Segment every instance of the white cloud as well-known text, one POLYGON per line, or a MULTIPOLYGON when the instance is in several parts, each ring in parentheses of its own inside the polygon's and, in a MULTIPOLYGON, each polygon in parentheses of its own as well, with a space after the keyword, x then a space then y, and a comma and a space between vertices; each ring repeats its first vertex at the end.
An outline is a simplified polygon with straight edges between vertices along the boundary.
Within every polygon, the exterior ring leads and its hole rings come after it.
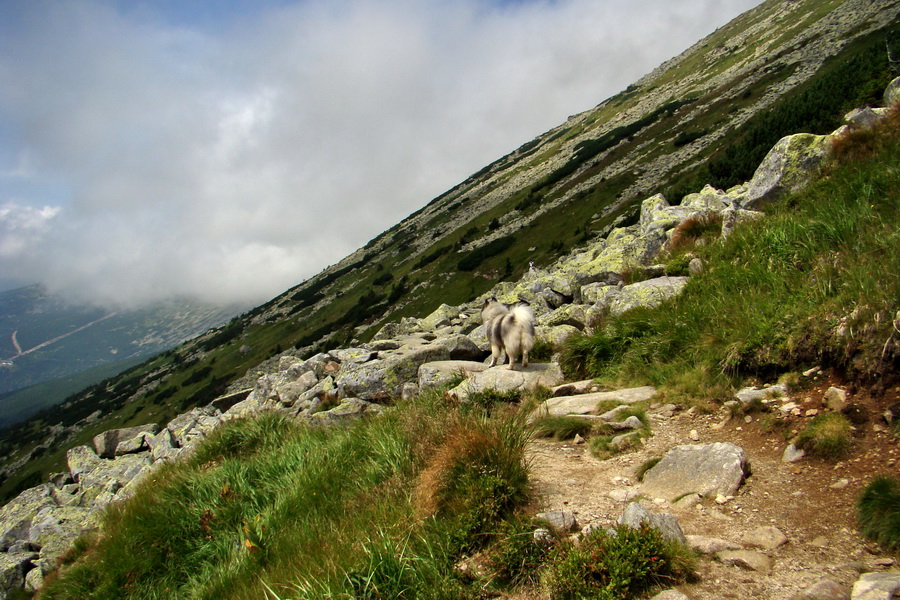
MULTIPOLYGON (((0 50, 0 143, 2 156, 28 156, 28 163, 0 164, 0 173, 26 165, 32 178, 63 181, 71 194, 63 210, 43 219, 42 243, 4 243, 0 269, 98 298, 132 302, 173 294, 189 294, 222 301, 262 302, 333 263, 481 167, 577 112, 599 103, 756 2, 752 0, 538 0, 494 6, 485 0, 312 0, 286 5, 215 30, 168 24, 160 15, 118 12, 109 2, 78 0, 64 3, 36 0, 18 7, 0 50)), ((53 203, 36 192, 33 197, 18 197, 14 212, 53 203)), ((0 180, 0 202, 11 200, 11 193, 0 180)))

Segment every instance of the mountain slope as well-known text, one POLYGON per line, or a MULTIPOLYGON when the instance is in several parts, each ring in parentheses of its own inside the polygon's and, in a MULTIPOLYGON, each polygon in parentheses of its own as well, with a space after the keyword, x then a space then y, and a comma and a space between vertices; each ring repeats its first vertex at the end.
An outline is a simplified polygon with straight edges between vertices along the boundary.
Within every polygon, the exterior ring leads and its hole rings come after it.
POLYGON ((39 410, 56 404, 89 384, 110 376, 221 324, 237 312, 233 307, 219 307, 186 301, 171 301, 140 310, 117 311, 71 302, 36 285, 0 293, 0 427, 25 419, 39 410), (105 366, 94 374, 74 378, 72 386, 64 383, 70 376, 105 366), (30 391, 23 389, 54 380, 59 380, 52 386, 30 391))
POLYGON ((874 100, 889 81, 884 43, 900 13, 900 0, 875 3, 852 0, 801 0, 793 2, 766 1, 619 93, 492 163, 332 267, 220 328, 72 398, 54 410, 3 434, 7 473, 16 475, 1 488, 4 494, 19 486, 24 472, 44 473, 60 465, 59 451, 118 425, 152 421, 163 423, 190 406, 202 405, 230 389, 246 387, 263 361, 286 351, 302 355, 372 337, 385 323, 430 312, 441 303, 462 304, 503 280, 517 278, 533 263, 544 267, 572 248, 636 217, 636 209, 645 196, 663 188, 671 202, 709 182, 721 188, 749 178, 760 158, 781 136, 799 131, 823 133, 837 127, 845 110, 874 100), (40 442, 53 450, 22 470, 30 451, 40 442), (58 432, 48 443, 48 426, 58 432))

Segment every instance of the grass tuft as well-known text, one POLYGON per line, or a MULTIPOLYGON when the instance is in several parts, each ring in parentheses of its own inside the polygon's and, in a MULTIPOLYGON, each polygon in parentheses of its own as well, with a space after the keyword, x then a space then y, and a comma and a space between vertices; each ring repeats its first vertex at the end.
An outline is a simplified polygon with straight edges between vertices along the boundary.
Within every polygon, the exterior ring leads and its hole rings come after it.
POLYGON ((852 447, 853 441, 853 427, 849 420, 841 413, 824 413, 814 417, 798 435, 795 443, 797 447, 806 451, 811 455, 830 460, 837 460, 846 456, 852 447))
POLYGON ((900 551, 900 483, 897 479, 885 476, 874 479, 861 493, 857 503, 857 511, 861 532, 866 537, 873 540, 890 551, 900 551))

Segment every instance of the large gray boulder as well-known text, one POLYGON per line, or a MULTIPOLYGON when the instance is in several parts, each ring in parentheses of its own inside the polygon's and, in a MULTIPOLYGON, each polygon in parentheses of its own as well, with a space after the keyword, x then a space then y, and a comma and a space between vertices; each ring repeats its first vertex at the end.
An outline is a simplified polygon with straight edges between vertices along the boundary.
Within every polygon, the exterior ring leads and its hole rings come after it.
POLYGON ((24 540, 28 539, 32 521, 37 514, 45 508, 58 506, 53 495, 53 486, 46 483, 23 491, 0 509, 0 550, 5 552, 8 547, 18 540, 24 540))
MULTIPOLYGON (((102 458, 112 458, 116 456, 118 447, 121 442, 132 441, 136 438, 144 434, 155 434, 159 431, 159 427, 153 423, 131 427, 110 430, 93 437, 93 445, 98 456, 102 458)), ((127 450, 120 453, 135 452, 134 444, 130 444, 127 450)))
POLYGON ((735 493, 749 472, 749 464, 746 454, 742 448, 731 443, 718 442, 705 445, 682 445, 674 447, 666 453, 662 460, 644 474, 641 490, 646 496, 673 501, 688 494, 698 494, 705 497, 727 496, 735 493))
POLYGON ((528 367, 515 370, 510 370, 504 365, 493 367, 474 374, 448 393, 459 399, 464 400, 472 394, 492 390, 503 393, 516 391, 523 392, 540 387, 551 388, 561 384, 565 378, 558 364, 554 363, 531 363, 528 367))
POLYGON ((401 347, 391 352, 379 353, 379 357, 362 364, 342 368, 335 380, 337 385, 347 396, 356 397, 366 400, 378 402, 400 397, 404 384, 417 382, 419 366, 425 363, 450 359, 450 351, 446 346, 434 343, 423 337, 410 336, 401 347))
POLYGON ((21 590, 24 586, 26 573, 35 567, 32 561, 37 556, 31 553, 10 553, 2 552, 0 555, 0 600, 5 600, 9 597, 8 593, 13 590, 21 590))
POLYGON ((482 362, 455 360, 449 360, 425 363, 420 366, 418 372, 418 390, 426 390, 444 386, 454 383, 458 383, 460 379, 465 379, 475 373, 481 372, 487 369, 487 365, 482 362))
MULTIPOLYGON (((609 302, 606 307, 612 315, 618 316, 637 307, 652 308, 660 305, 665 301, 678 295, 688 281, 688 277, 671 277, 665 276, 639 282, 622 287, 617 293, 612 293, 604 300, 609 302)), ((601 305, 601 301, 596 304, 601 305)))
POLYGON ((895 104, 900 103, 900 76, 891 81, 884 93, 884 105, 887 107, 891 107, 895 104))
POLYGON ((757 169, 749 183, 745 200, 745 207, 753 208, 791 193, 798 191, 818 177, 830 154, 830 137, 802 133, 784 137, 772 148, 757 169))
POLYGON ((555 416, 574 415, 599 415, 598 406, 601 402, 615 402, 628 405, 651 399, 656 393, 656 388, 648 386, 634 388, 628 388, 614 391, 598 392, 568 396, 560 396, 548 399, 544 402, 534 411, 532 418, 543 415, 555 416))

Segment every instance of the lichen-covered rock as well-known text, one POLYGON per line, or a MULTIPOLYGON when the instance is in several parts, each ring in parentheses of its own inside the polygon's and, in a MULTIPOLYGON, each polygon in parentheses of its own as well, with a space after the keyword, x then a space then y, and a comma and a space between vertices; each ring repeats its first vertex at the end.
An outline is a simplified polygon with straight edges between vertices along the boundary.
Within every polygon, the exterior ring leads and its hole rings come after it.
POLYGON ((26 573, 34 567, 32 561, 34 554, 20 554, 22 553, 11 554, 4 552, 0 552, 0 599, 5 600, 8 596, 8 591, 17 590, 21 590, 24 586, 26 573))
POLYGON ((34 519, 29 534, 29 540, 39 545, 43 556, 60 556, 78 536, 97 527, 100 519, 100 512, 89 507, 69 506, 67 507, 48 507, 42 510, 34 519))
POLYGON ((357 398, 345 398, 337 407, 324 411, 317 412, 308 416, 307 419, 314 424, 325 425, 334 425, 361 418, 369 415, 378 414, 384 409, 380 404, 373 403, 357 398))
POLYGON ((660 193, 644 200, 641 206, 639 225, 642 235, 655 230, 667 230, 672 229, 692 214, 695 209, 680 205, 670 206, 664 195, 660 193))
POLYGON ((535 338, 541 340, 554 347, 559 347, 570 337, 581 332, 578 328, 572 325, 563 324, 548 327, 540 326, 535 328, 535 338))
POLYGON ((765 202, 775 200, 787 194, 799 191, 817 177, 828 159, 830 151, 830 137, 807 134, 797 134, 783 137, 769 152, 757 169, 749 183, 744 207, 753 208, 765 202))
POLYGON ((381 401, 400 397, 404 383, 418 381, 418 369, 420 365, 428 362, 450 360, 450 352, 445 346, 433 343, 421 337, 410 337, 401 348, 366 363, 349 368, 342 368, 335 380, 337 385, 343 390, 346 395, 372 401, 381 401))
POLYGON ((586 326, 588 306, 581 304, 567 304, 558 308, 547 314, 543 315, 537 319, 537 325, 541 326, 550 327, 561 325, 570 325, 582 331, 586 326))
POLYGON ((731 205, 732 197, 727 193, 707 184, 702 188, 700 192, 689 194, 683 198, 680 206, 692 214, 713 212, 717 213, 722 211, 731 205))
MULTIPOLYGON (((186 413, 181 414, 168 423, 166 427, 171 433, 174 440, 178 447, 187 448, 191 446, 198 440, 206 437, 220 422, 220 411, 213 407, 197 407, 186 413)), ((263 400, 255 391, 251 396, 256 399, 263 400)), ((272 379, 265 377, 266 384, 272 379)))
POLYGON ((46 483, 23 491, 0 509, 0 547, 4 550, 17 540, 27 539, 32 520, 43 508, 57 506, 53 493, 53 486, 46 483))
POLYGON ((418 372, 418 390, 425 390, 457 383, 473 374, 488 369, 487 365, 482 362, 454 360, 438 361, 425 363, 420 366, 418 372))
POLYGON ((434 340, 433 345, 442 346, 448 350, 450 360, 469 361, 481 361, 486 357, 486 353, 470 337, 460 334, 451 334, 453 335, 441 336, 434 340))
POLYGON ((884 105, 887 107, 891 107, 900 102, 900 76, 891 81, 884 92, 884 105))
POLYGON ((504 366, 493 367, 474 375, 448 393, 462 400, 468 398, 471 394, 491 390, 500 392, 525 391, 539 387, 551 388, 562 383, 564 378, 558 363, 532 363, 526 368, 520 368, 516 370, 510 370, 504 366))
POLYGON ((155 434, 159 429, 157 424, 148 424, 125 428, 109 430, 94 437, 93 442, 94 448, 98 456, 102 458, 112 458, 116 455, 116 451, 119 443, 126 440, 133 440, 136 436, 146 433, 155 434))
POLYGON ((435 331, 443 327, 451 325, 455 319, 458 319, 460 315, 460 309, 457 307, 443 304, 429 315, 420 321, 420 326, 423 331, 435 331))
POLYGON ((679 294, 688 281, 688 277, 669 277, 665 276, 639 282, 622 287, 616 294, 609 294, 608 299, 609 312, 613 315, 620 315, 637 307, 652 308, 658 306, 667 300, 679 294))

